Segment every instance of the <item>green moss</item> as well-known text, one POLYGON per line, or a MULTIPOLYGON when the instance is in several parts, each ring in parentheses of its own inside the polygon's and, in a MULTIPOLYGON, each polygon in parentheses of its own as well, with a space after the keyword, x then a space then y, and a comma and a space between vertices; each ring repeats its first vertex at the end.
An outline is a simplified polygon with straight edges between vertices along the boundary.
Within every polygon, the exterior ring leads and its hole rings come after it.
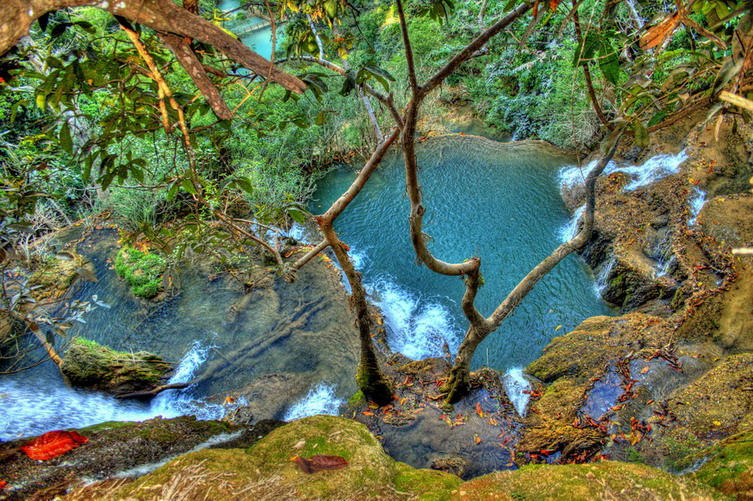
POLYGON ((166 259, 158 254, 139 251, 131 247, 125 247, 118 252, 114 265, 116 273, 130 285, 132 293, 138 297, 151 298, 157 295, 162 289, 162 277, 167 265, 166 259))
POLYGON ((349 407, 353 408, 365 402, 365 398, 363 392, 359 390, 351 396, 348 402, 349 407))
POLYGON ((700 481, 715 488, 728 495, 735 495, 739 498, 745 498, 745 493, 753 492, 753 431, 746 431, 727 439, 704 452, 692 458, 694 463, 706 457, 713 455, 693 476, 700 481))
POLYGON ((101 423, 76 430, 82 433, 88 432, 90 433, 108 430, 112 430, 131 426, 135 423, 131 422, 108 421, 108 422, 101 423))
POLYGON ((454 475, 440 471, 423 469, 415 469, 403 463, 398 462, 396 465, 397 472, 394 479, 396 491, 409 493, 415 496, 419 499, 426 500, 438 501, 451 500, 450 491, 462 484, 462 480, 458 477, 454 475))
POLYGON ((72 340, 61 365, 61 371, 73 385, 83 387, 109 391, 117 394, 148 390, 159 384, 171 369, 170 365, 156 355, 145 352, 129 353, 115 351, 92 340, 77 337, 72 340))

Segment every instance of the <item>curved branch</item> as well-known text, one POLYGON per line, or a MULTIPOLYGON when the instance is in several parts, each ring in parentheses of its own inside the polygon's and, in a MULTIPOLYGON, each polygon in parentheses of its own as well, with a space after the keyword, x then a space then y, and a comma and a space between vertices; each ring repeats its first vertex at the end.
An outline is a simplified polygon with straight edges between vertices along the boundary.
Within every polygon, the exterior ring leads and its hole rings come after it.
POLYGON ((28 34, 31 24, 46 13, 69 7, 96 7, 158 31, 193 38, 216 48, 235 61, 250 70, 280 84, 292 92, 303 93, 307 85, 301 80, 274 67, 270 68, 270 62, 247 47, 240 41, 213 24, 177 5, 170 0, 112 0, 108 1, 92 0, 3 0, 0 4, 0 19, 4 20, 0 26, 0 54, 4 53, 17 43, 19 39, 28 34))

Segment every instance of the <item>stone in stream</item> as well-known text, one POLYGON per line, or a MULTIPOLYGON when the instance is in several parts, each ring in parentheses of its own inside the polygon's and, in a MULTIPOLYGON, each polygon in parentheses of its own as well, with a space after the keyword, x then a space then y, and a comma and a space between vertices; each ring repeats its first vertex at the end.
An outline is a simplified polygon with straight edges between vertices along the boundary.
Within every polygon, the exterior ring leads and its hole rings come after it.
POLYGON ((72 342, 64 357, 60 368, 62 373, 72 385, 80 387, 105 391, 116 395, 148 391, 164 383, 172 369, 171 365, 158 356, 147 352, 128 353, 116 351, 101 345, 93 341, 77 337, 72 342))

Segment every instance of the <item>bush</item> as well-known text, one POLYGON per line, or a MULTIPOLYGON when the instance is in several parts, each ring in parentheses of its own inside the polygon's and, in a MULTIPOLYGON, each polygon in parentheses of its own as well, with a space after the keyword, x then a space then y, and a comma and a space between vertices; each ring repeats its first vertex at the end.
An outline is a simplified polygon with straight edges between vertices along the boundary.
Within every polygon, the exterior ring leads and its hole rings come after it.
POLYGON ((140 251, 131 247, 125 247, 118 252, 115 261, 115 272, 131 286, 131 291, 136 297, 151 298, 157 295, 162 289, 162 276, 168 263, 165 258, 157 254, 140 251))

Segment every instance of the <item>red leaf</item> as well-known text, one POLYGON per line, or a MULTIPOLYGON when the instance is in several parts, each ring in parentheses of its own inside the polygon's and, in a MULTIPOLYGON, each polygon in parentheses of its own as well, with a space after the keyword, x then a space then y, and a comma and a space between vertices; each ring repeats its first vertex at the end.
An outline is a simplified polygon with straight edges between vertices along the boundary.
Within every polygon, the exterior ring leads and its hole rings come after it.
POLYGON ((347 460, 339 456, 327 455, 315 455, 307 459, 300 456, 294 456, 293 461, 297 463, 302 471, 309 474, 324 470, 333 470, 345 468, 349 464, 347 460))
POLYGON ((38 437, 25 446, 20 448, 30 459, 37 460, 48 460, 59 456, 75 448, 88 442, 88 438, 81 435, 76 432, 60 431, 51 431, 38 437))
POLYGON ((0 480, 0 490, 5 488, 6 485, 7 487, 7 481, 4 481, 0 480))

